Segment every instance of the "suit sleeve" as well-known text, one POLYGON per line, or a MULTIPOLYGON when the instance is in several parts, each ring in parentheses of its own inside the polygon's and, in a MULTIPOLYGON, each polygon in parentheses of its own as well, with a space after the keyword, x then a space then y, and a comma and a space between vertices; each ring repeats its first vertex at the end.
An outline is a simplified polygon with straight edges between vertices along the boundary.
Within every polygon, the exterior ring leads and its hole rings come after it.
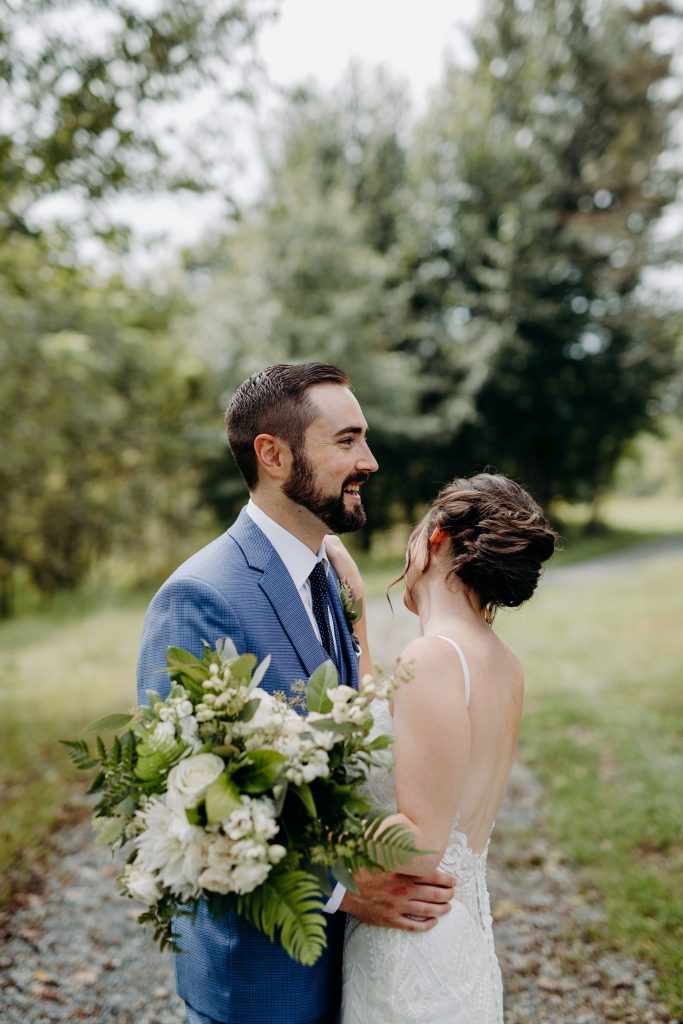
POLYGON ((149 704, 146 690, 155 690, 165 699, 170 691, 170 678, 165 672, 167 650, 171 645, 188 650, 197 656, 201 655, 203 639, 213 646, 219 638, 230 637, 239 651, 243 652, 243 631, 233 608, 221 594, 208 584, 196 578, 186 577, 168 581, 156 595, 149 607, 144 621, 141 645, 137 668, 137 698, 139 704, 149 704))

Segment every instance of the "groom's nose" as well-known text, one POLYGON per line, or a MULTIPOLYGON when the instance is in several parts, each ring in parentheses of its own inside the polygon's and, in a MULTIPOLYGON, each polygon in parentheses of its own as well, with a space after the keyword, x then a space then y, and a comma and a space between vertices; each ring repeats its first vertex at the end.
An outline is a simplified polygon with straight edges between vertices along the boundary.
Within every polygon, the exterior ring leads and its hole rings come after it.
POLYGON ((379 466, 368 445, 367 442, 363 441, 362 448, 358 461, 357 459, 356 467, 359 472, 372 473, 376 472, 378 470, 379 466))

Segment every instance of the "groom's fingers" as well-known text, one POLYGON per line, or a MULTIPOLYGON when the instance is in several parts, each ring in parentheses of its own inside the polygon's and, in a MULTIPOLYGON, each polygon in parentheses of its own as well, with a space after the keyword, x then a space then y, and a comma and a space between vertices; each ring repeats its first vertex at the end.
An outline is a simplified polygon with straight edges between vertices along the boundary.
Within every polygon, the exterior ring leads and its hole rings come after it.
POLYGON ((437 919, 433 917, 421 918, 411 915, 403 915, 397 925, 401 930, 416 932, 425 932, 431 930, 437 923, 437 919))
POLYGON ((410 898, 431 904, 440 905, 449 904, 454 894, 454 877, 438 872, 431 876, 417 877, 403 876, 406 883, 406 893, 410 898), (442 876, 438 879, 437 875, 442 876))
POLYGON ((449 891, 450 895, 446 898, 451 898, 455 880, 453 875, 437 870, 427 875, 417 876, 401 876, 405 878, 409 878, 411 882, 427 886, 442 888, 449 891))

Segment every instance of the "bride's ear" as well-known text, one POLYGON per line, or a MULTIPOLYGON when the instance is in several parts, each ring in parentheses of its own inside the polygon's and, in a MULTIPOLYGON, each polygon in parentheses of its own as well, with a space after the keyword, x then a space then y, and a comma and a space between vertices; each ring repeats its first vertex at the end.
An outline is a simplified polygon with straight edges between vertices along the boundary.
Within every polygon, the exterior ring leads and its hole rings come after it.
POLYGON ((447 535, 443 528, 436 526, 429 537, 429 543, 434 547, 438 547, 447 539, 447 535))

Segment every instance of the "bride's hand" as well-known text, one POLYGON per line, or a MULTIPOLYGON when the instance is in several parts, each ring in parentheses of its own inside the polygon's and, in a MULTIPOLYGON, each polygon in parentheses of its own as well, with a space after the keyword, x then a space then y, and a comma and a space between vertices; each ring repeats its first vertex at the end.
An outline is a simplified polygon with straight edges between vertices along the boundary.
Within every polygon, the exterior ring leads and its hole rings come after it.
POLYGON ((357 565, 339 537, 334 535, 326 535, 324 542, 326 554, 340 579, 347 581, 352 591, 355 600, 364 599, 365 591, 363 580, 357 565))

